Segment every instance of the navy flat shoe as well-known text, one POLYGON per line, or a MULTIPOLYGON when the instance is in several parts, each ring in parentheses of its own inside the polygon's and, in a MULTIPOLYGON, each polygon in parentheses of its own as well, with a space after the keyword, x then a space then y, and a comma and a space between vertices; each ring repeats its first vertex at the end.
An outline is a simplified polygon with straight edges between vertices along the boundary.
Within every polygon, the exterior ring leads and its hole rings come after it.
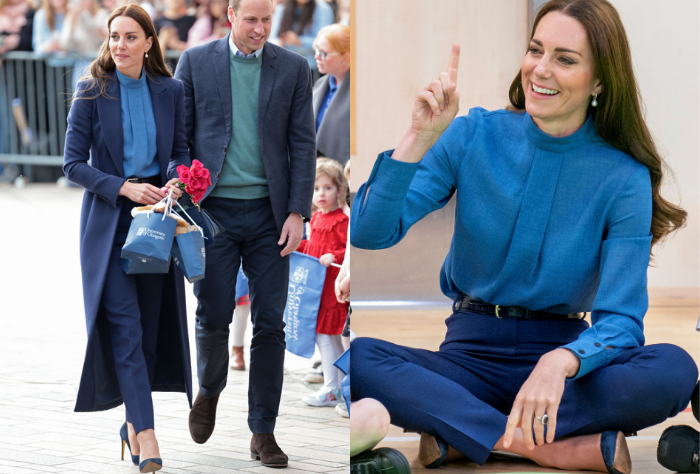
POLYGON ((143 461, 139 464, 139 468, 141 473, 145 473, 154 472, 162 469, 162 458, 150 458, 143 461))
POLYGON ((448 450, 448 445, 442 438, 430 435, 426 433, 421 433, 419 449, 419 461, 421 465, 428 469, 435 469, 441 466, 447 458, 448 450))
POLYGON ((131 454, 131 450, 129 441, 128 436, 128 431, 127 424, 125 421, 120 430, 120 435, 122 442, 122 455, 121 459, 124 460, 125 446, 129 448, 129 452, 131 456, 134 465, 139 465, 139 455, 135 455, 131 454))
POLYGON ((608 431, 602 433, 600 444, 602 455, 609 474, 631 474, 632 468, 631 458, 624 434, 622 432, 608 431))

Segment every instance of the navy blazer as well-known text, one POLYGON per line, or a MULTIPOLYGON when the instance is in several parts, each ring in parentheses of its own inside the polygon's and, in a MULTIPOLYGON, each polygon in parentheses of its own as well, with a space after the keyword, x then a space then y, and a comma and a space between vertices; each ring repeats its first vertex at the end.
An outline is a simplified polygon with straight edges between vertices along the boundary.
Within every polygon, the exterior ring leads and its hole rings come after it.
MULTIPOLYGON (((312 100, 312 78, 308 63, 302 56, 267 42, 263 48, 258 103, 258 139, 276 224, 280 232, 289 212, 298 213, 307 218, 311 216, 311 204, 315 174, 316 142, 312 100)), ((191 159, 198 159, 210 170, 212 183, 207 191, 206 197, 217 183, 231 138, 233 122, 230 65, 229 35, 225 38, 183 51, 174 76, 184 82, 187 138, 191 159)))
MULTIPOLYGON (((123 166, 123 132, 121 116, 120 90, 115 71, 105 90, 109 98, 102 96, 91 99, 99 90, 84 91, 90 81, 79 81, 76 97, 69 112, 64 155, 64 172, 69 180, 85 188, 81 214, 80 233, 80 253, 84 302, 88 336, 88 343, 75 411, 91 411, 109 409, 122 403, 114 369, 107 323, 101 312, 100 303, 110 254, 112 249, 123 198, 117 195, 125 180, 123 166)), ((183 276, 174 266, 169 273, 163 295, 153 295, 162 298, 160 327, 153 390, 186 392, 191 403, 191 375, 183 276)), ((180 164, 190 165, 190 161, 185 138, 183 83, 172 78, 149 76, 147 81, 150 91, 156 125, 157 143, 157 155, 160 165, 162 183, 177 175, 175 169, 180 164)))

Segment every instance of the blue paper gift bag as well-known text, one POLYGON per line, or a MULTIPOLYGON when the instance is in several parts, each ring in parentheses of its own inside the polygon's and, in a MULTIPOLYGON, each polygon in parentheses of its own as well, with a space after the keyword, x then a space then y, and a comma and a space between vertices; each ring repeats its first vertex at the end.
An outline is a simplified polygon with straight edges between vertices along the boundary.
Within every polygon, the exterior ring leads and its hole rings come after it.
POLYGON ((307 358, 311 358, 314 352, 316 323, 326 272, 326 267, 320 264, 316 258, 294 251, 290 256, 290 271, 287 303, 284 314, 285 330, 287 350, 294 354, 307 358))
POLYGON ((236 282, 235 295, 237 299, 245 296, 249 294, 248 278, 243 271, 241 266, 239 269, 236 282))
POLYGON ((138 213, 131 223, 127 237, 121 251, 121 268, 128 274, 151 273, 168 273, 170 265, 170 257, 176 225, 175 219, 160 213, 148 213, 138 213))
POLYGON ((341 383, 341 392, 345 401, 349 413, 350 407, 350 347, 338 357, 334 363, 335 366, 345 374, 346 374, 341 383))
POLYGON ((190 283, 203 279, 205 276, 206 256, 204 239, 202 233, 195 231, 191 231, 175 236, 172 252, 172 258, 190 283))

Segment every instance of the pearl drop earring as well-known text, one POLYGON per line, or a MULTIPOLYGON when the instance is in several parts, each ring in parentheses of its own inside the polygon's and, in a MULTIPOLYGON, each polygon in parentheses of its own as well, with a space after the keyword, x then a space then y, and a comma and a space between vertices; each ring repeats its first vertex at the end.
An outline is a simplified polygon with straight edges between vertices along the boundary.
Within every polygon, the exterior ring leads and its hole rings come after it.
POLYGON ((592 101, 591 104, 592 107, 596 107, 598 103, 597 100, 597 92, 596 92, 592 101))
POLYGON ((145 52, 145 58, 148 58, 148 52, 145 52))

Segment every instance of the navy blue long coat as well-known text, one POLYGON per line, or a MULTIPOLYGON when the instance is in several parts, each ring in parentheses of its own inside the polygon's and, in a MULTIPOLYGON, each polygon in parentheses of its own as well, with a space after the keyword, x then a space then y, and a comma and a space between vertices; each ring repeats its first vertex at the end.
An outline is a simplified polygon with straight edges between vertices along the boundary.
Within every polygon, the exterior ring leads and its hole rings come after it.
MULTIPOLYGON (((117 195, 125 179, 123 165, 123 130, 121 118, 120 89, 114 70, 106 90, 108 97, 100 96, 94 99, 77 98, 73 103, 68 118, 64 157, 64 172, 69 180, 85 188, 81 214, 80 235, 80 253, 84 302, 88 341, 75 411, 96 411, 110 409, 123 403, 116 376, 107 321, 100 307, 109 257, 113 244, 123 199, 117 195)), ((181 272, 173 265, 169 273, 163 290, 157 347, 157 362, 154 368, 153 391, 185 391, 191 405, 192 396, 190 356, 187 329, 184 282, 181 272)), ((185 138, 185 116, 183 83, 170 77, 149 77, 147 81, 150 91, 157 133, 157 155, 160 165, 162 183, 177 175, 175 168, 180 164, 191 165, 185 138)), ((85 89, 89 81, 83 81, 78 84, 78 97, 91 97, 97 94, 96 89, 86 93, 85 89)))

